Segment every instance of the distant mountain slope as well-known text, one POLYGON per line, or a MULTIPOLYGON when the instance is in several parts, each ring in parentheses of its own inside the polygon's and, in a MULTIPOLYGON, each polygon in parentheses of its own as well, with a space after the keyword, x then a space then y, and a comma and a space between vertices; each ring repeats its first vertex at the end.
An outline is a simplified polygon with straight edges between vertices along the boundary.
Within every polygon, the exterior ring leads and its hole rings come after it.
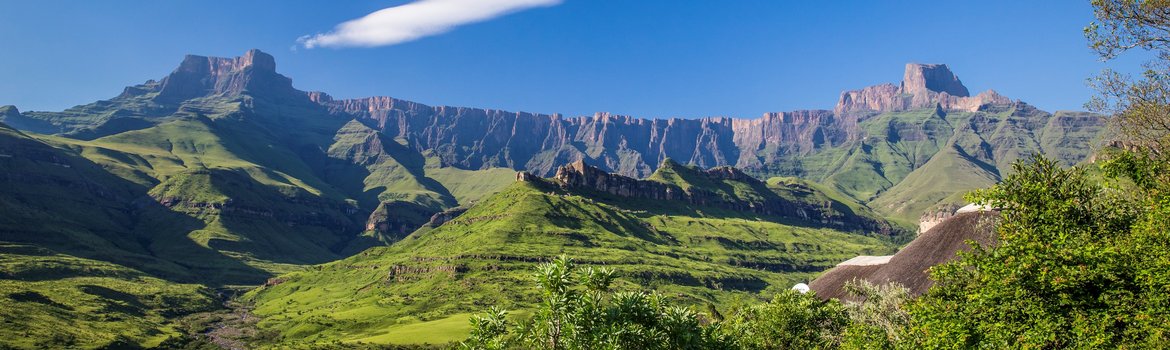
MULTIPOLYGON (((973 96, 946 65, 907 64, 901 84, 884 84, 841 93, 835 109, 769 113, 760 118, 643 119, 600 113, 587 118, 458 107, 435 107, 388 97, 335 99, 322 92, 300 92, 292 87, 291 80, 275 72, 275 59, 255 49, 238 58, 187 57, 171 76, 130 87, 113 99, 56 112, 16 112, 13 107, 0 114, 0 119, 25 130, 89 139, 150 126, 171 116, 184 114, 213 115, 240 109, 304 159, 329 157, 311 149, 329 150, 342 127, 353 120, 379 134, 381 145, 397 148, 392 159, 411 153, 437 159, 439 166, 473 170, 507 167, 549 177, 559 166, 584 159, 604 170, 634 177, 648 177, 665 158, 702 167, 733 166, 760 177, 789 176, 819 181, 904 222, 915 220, 923 210, 960 192, 997 179, 1001 168, 1024 154, 1045 153, 1072 165, 1084 159, 1103 130, 1104 117, 1082 113, 1047 113, 989 90, 973 96), (953 157, 950 148, 981 164, 935 167, 945 172, 976 167, 995 175, 948 183, 918 179, 893 190, 934 156, 953 157), (925 196, 910 196, 906 193, 931 193, 925 196)), ((451 196, 427 181, 419 166, 393 167, 366 175, 361 189, 353 188, 354 178, 330 185, 349 188, 345 195, 361 202, 366 213, 378 205, 368 199, 375 196, 427 201, 426 207, 450 206, 451 196), (383 195, 363 191, 378 188, 378 181, 392 182, 383 195)), ((357 125, 347 124, 345 133, 352 133, 357 125)))
MULTIPOLYGON (((99 220, 133 223, 112 236, 145 230, 174 232, 171 238, 154 240, 149 248, 161 251, 170 246, 187 244, 203 247, 250 266, 249 276, 225 274, 223 269, 200 275, 212 278, 212 283, 258 283, 272 275, 298 266, 335 260, 365 248, 393 241, 426 223, 431 215, 460 204, 443 184, 427 176, 426 157, 356 120, 334 115, 292 87, 290 79, 276 73, 274 58, 254 49, 235 59, 187 56, 175 71, 163 79, 131 87, 115 98, 58 112, 20 112, 10 106, 0 111, 4 119, 15 121, 41 132, 63 132, 57 136, 40 139, 90 164, 92 178, 121 184, 134 194, 109 200, 124 208, 133 200, 149 202, 151 207, 187 221, 166 224, 168 219, 126 219, 93 212, 84 213, 99 220), (387 219, 404 232, 370 232, 363 236, 370 215, 385 206, 408 208, 419 215, 392 215, 387 219)), ((488 176, 488 182, 460 188, 463 198, 478 198, 511 182, 510 177, 488 176)), ((188 258, 190 267, 207 263, 208 259, 168 250, 174 259, 188 258)), ((14 188, 26 188, 36 176, 21 176, 10 182, 14 188)), ((36 169, 22 163, 11 168, 12 175, 36 169)), ((40 219, 23 219, 23 226, 31 226, 40 219)), ((77 226, 96 229, 100 223, 84 223, 77 226)), ((469 170, 463 175, 475 177, 479 170, 469 170)), ((467 183, 462 179, 449 179, 451 183, 467 183)), ((17 157, 34 153, 19 151, 17 157)), ((443 175, 451 171, 433 170, 443 175)))
POLYGON ((581 164, 563 166, 554 179, 543 179, 521 173, 518 181, 437 228, 421 230, 388 247, 378 247, 316 269, 282 275, 249 294, 264 329, 279 330, 287 342, 354 341, 419 343, 448 341, 442 338, 411 338, 398 330, 424 325, 435 335, 458 333, 465 325, 466 314, 492 304, 521 311, 531 306, 530 272, 537 263, 564 253, 584 263, 614 267, 620 272, 622 289, 656 289, 690 303, 726 305, 742 298, 754 299, 811 279, 817 272, 857 253, 878 254, 891 252, 894 246, 886 240, 847 232, 865 232, 861 225, 880 225, 880 219, 835 210, 845 207, 810 189, 766 185, 731 168, 705 171, 667 163, 648 181, 608 174, 581 164), (785 199, 776 194, 781 193, 805 193, 785 199), (720 182, 720 187, 699 182, 720 182), (719 192, 721 185, 733 191, 719 192), (758 212, 743 209, 756 206, 758 212), (581 182, 586 177, 597 181, 581 182))
POLYGON ((590 117, 569 117, 456 107, 433 107, 388 97, 336 100, 323 93, 309 93, 312 99, 328 107, 332 113, 369 121, 371 125, 417 149, 435 154, 444 164, 473 169, 490 166, 522 169, 541 176, 551 176, 557 167, 583 158, 605 170, 635 177, 648 177, 665 158, 703 167, 732 165, 759 176, 794 176, 821 182, 904 222, 913 221, 928 208, 961 192, 993 183, 1014 159, 1033 153, 1045 153, 1070 165, 1084 160, 1104 133, 1104 117, 1086 113, 1047 113, 989 90, 973 97, 946 65, 908 64, 901 85, 885 84, 842 93, 835 109, 764 114, 760 119, 717 118, 649 120, 600 113, 590 117), (966 169, 976 169, 984 175, 946 181, 924 181, 923 177, 967 176, 966 169), (897 188, 909 175, 927 164, 936 164, 897 188), (954 152, 961 154, 959 165, 954 159, 929 162, 934 157, 955 158, 954 152))
MULTIPOLYGON (((502 178, 498 170, 429 170, 425 156, 353 119, 334 115, 292 87, 291 80, 276 73, 273 57, 255 50, 233 59, 187 56, 176 70, 163 79, 127 88, 120 96, 59 112, 20 112, 14 107, 0 107, 0 119, 20 128, 51 135, 21 132, 0 123, 0 243, 44 249, 60 259, 30 257, 5 250, 0 257, 15 262, 0 280, 14 309, 28 313, 20 325, 30 334, 59 334, 40 347, 70 347, 70 338, 98 345, 113 341, 129 346, 152 346, 175 334, 166 318, 182 316, 165 302, 135 303, 126 315, 117 310, 102 311, 100 304, 122 305, 131 299, 149 298, 152 291, 178 302, 184 298, 201 302, 200 310, 218 306, 191 282, 213 287, 260 284, 272 276, 312 264, 336 260, 372 246, 389 244, 428 222, 432 215, 460 204, 445 184, 457 187, 461 199, 475 200, 512 182, 512 171, 502 178), (79 319, 70 333, 52 329, 71 322, 70 312, 23 303, 20 296, 48 288, 65 297, 92 284, 121 289, 134 296, 97 294, 62 305, 94 312, 96 317, 126 317, 121 330, 79 319), (24 272, 31 267, 54 264, 81 271, 65 274, 24 272), (87 265, 102 264, 118 274, 114 280, 87 265), (392 227, 369 224, 370 217, 380 217, 392 227), (429 171, 444 179, 442 183, 426 176, 429 171)), ((29 345, 14 338, 0 342, 0 347, 29 345)))
MULTIPOLYGON (((588 193, 592 192, 624 198, 657 201, 674 201, 694 206, 709 207, 737 212, 741 215, 780 218, 800 222, 804 225, 817 224, 837 229, 881 236, 896 234, 895 229, 870 210, 850 204, 851 200, 844 202, 815 188, 788 182, 763 182, 733 167, 718 167, 705 170, 679 164, 667 158, 646 181, 608 173, 579 161, 559 168, 554 178, 561 185, 574 191, 588 193)), ((519 178, 533 178, 523 172, 519 178)))

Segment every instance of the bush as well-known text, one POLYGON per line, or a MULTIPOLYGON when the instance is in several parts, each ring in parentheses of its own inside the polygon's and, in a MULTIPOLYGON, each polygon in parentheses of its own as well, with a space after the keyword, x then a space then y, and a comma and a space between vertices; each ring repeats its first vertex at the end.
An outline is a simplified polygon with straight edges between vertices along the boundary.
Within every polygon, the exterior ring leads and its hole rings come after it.
POLYGON ((609 289, 615 275, 612 270, 588 267, 578 271, 571 260, 563 256, 549 263, 539 265, 535 275, 536 285, 542 291, 539 308, 531 320, 513 326, 507 321, 506 312, 496 309, 486 314, 471 317, 472 331, 468 339, 460 345, 466 349, 706 349, 730 348, 730 344, 718 333, 716 328, 701 323, 697 314, 686 308, 672 305, 658 294, 642 292, 614 292, 609 289))
POLYGON ((1168 342, 1170 306, 1164 294, 1170 287, 1170 263, 1166 227, 1167 202, 1141 174, 1150 173, 1126 155, 1120 163, 1105 162, 1106 173, 1115 176, 1113 181, 1092 181, 1082 169, 1061 169, 1055 162, 1039 157, 1013 165, 1014 172, 994 188, 976 193, 971 199, 1002 209, 996 246, 984 249, 979 246, 956 262, 931 269, 937 284, 911 307, 917 334, 922 337, 922 344, 929 348, 996 347, 1060 348, 1067 347, 1146 347, 1168 342))
POLYGON ((747 308, 735 316, 723 325, 724 334, 733 335, 735 344, 741 349, 818 349, 835 348, 840 345, 840 335, 849 323, 849 317, 844 306, 834 300, 822 301, 815 297, 815 293, 801 293, 794 290, 787 290, 778 294, 768 303, 747 308))

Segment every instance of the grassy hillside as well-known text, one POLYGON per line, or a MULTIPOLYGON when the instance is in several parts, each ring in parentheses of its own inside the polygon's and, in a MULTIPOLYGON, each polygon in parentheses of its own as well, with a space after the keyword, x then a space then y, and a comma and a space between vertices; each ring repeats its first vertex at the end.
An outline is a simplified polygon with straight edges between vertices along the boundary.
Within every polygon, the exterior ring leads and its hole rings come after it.
POLYGON ((211 290, 199 285, 169 282, 120 265, 61 254, 36 246, 0 243, 0 306, 4 311, 0 316, 0 345, 21 348, 82 348, 154 346, 169 338, 179 336, 173 318, 191 313, 211 310, 220 307, 211 290))
POLYGON ((479 170, 467 170, 454 167, 440 167, 436 158, 429 158, 427 166, 424 171, 426 176, 438 182, 451 193, 461 205, 468 206, 477 202, 483 198, 499 191, 509 185, 515 180, 516 170, 504 168, 494 168, 479 170))
POLYGON ((1104 134, 1103 120, 1100 116, 1087 113, 1058 112, 1052 115, 1025 104, 990 107, 974 112, 926 109, 878 114, 862 118, 858 126, 863 137, 851 142, 821 149, 793 160, 796 170, 780 171, 818 182, 863 203, 887 217, 906 224, 916 221, 925 209, 945 201, 961 201, 961 194, 971 189, 985 187, 998 181, 1012 162, 1028 155, 1041 153, 1070 165, 1086 159, 1104 134))
MULTIPOLYGON (((65 147, 98 164, 103 169, 145 189, 150 198, 196 221, 183 226, 184 235, 168 235, 176 240, 191 241, 266 272, 253 275, 253 281, 306 264, 326 262, 381 242, 359 239, 367 217, 385 203, 396 202, 420 207, 424 212, 414 218, 398 217, 416 227, 426 222, 432 214, 460 204, 443 183, 427 176, 427 171, 442 179, 466 200, 478 198, 510 182, 515 172, 498 169, 475 171, 446 168, 426 168, 422 156, 354 121, 344 124, 320 156, 296 152, 281 145, 280 136, 266 133, 262 129, 235 124, 248 122, 223 116, 214 118, 198 117, 177 117, 153 127, 116 134, 89 141, 45 136, 46 141, 65 147)), ((193 259, 191 265, 201 265, 205 259, 193 259)), ((172 245, 171 240, 162 240, 156 245, 172 245)))
POLYGON ((915 224, 920 215, 939 203, 964 205, 961 195, 972 190, 988 187, 995 184, 1000 177, 995 168, 988 167, 983 163, 973 159, 953 148, 935 155, 930 161, 907 176, 904 180, 885 192, 881 196, 870 203, 873 208, 888 213, 907 224, 915 224))
POLYGON ((278 277, 279 284, 257 289, 249 294, 264 329, 280 331, 289 343, 378 341, 419 343, 448 341, 465 330, 465 315, 495 304, 512 309, 526 309, 533 298, 528 287, 532 265, 565 253, 586 264, 609 265, 621 272, 620 285, 627 289, 654 289, 693 304, 729 305, 741 300, 758 299, 799 282, 810 280, 816 273, 857 254, 883 254, 892 252, 892 245, 876 238, 829 230, 774 222, 711 208, 690 207, 678 202, 653 202, 569 193, 544 181, 516 183, 486 199, 461 216, 436 229, 420 231, 391 246, 375 248, 346 259, 278 277), (408 332, 424 325, 431 328, 425 333, 408 332))
MULTIPOLYGON (((290 146, 282 138, 237 115, 238 109, 209 118, 197 115, 175 115, 150 126, 87 140, 23 133, 0 124, 0 200, 0 245, 21 248, 0 252, 7 269, 0 278, 1 305, 20 313, 21 318, 5 318, 3 345, 22 347, 96 347, 104 344, 150 346, 178 334, 172 322, 184 314, 218 307, 205 287, 232 284, 258 284, 276 274, 299 270, 301 266, 338 259, 380 242, 359 237, 371 208, 361 205, 364 199, 380 207, 383 199, 430 207, 417 221, 425 222, 433 212, 459 204, 441 182, 425 177, 422 156, 393 143, 369 149, 370 142, 351 142, 354 129, 361 134, 360 124, 339 130, 333 144, 317 153, 290 146), (327 175, 362 174, 367 185, 353 191, 337 184, 349 181, 327 175), (350 157, 354 149, 369 152, 350 157), (17 251, 38 251, 31 256, 17 251)), ((514 171, 472 171, 438 168, 429 170, 457 187, 461 198, 475 199, 511 181, 514 171)), ((381 141, 381 136, 366 130, 365 137, 381 141)))

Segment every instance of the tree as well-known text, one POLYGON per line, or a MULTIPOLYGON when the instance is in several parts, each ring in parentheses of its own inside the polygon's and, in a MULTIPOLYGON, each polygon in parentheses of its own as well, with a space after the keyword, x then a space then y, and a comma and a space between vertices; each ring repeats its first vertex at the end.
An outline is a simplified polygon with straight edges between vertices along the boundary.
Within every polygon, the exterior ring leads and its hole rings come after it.
POLYGON ((1170 145, 1170 0, 1093 0, 1094 13, 1098 20, 1085 28, 1085 34, 1092 48, 1105 60, 1111 60, 1128 51, 1139 50, 1154 53, 1156 57, 1145 64, 1145 71, 1137 79, 1108 69, 1090 82, 1100 93, 1087 105, 1090 109, 1115 115, 1114 123, 1127 145, 1145 148, 1161 155, 1170 145))

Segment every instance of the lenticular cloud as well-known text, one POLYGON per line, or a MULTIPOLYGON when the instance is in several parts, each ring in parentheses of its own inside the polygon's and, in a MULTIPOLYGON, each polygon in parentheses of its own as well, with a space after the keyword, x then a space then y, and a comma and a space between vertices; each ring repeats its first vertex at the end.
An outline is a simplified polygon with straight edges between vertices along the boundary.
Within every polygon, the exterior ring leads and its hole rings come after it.
POLYGON ((447 32, 460 25, 483 21, 530 8, 557 5, 563 0, 420 0, 414 2, 377 11, 360 18, 339 24, 330 32, 304 36, 297 40, 304 48, 328 47, 369 47, 393 45, 447 32))

